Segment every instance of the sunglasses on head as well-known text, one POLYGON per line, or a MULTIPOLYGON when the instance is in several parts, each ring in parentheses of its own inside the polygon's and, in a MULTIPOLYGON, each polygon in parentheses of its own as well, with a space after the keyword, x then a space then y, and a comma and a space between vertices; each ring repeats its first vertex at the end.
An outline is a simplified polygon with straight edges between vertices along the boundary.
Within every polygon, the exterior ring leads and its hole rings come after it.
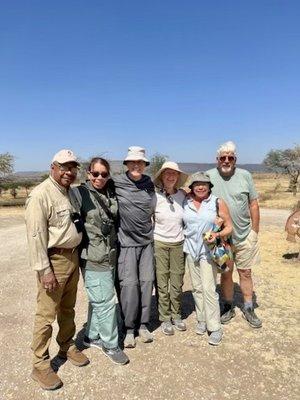
POLYGON ((110 175, 109 174, 108 172, 101 172, 103 173, 96 171, 89 171, 89 172, 94 178, 98 178, 100 176, 105 179, 106 178, 110 175))
POLYGON ((219 160, 222 162, 226 161, 226 159, 231 162, 235 160, 235 157, 233 156, 221 156, 220 155, 219 160))

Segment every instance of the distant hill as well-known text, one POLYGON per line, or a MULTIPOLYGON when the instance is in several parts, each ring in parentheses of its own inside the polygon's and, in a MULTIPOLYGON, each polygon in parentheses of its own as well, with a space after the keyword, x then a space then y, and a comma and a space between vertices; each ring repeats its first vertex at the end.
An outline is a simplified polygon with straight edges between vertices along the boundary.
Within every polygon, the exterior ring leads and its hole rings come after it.
POLYGON ((22 181, 34 181, 40 182, 43 176, 44 175, 49 173, 49 171, 18 171, 6 177, 7 180, 11 180, 23 182, 22 181))
MULTIPOLYGON (((179 163, 180 168, 184 171, 188 173, 193 173, 197 171, 205 171, 215 167, 217 165, 214 163, 179 163)), ((267 172, 267 171, 266 167, 262 164, 238 164, 237 166, 244 169, 248 170, 249 172, 262 173, 267 172)))
MULTIPOLYGON (((47 171, 18 171, 6 178, 13 180, 22 181, 28 180, 35 181, 40 181, 42 176, 49 173, 47 171)), ((181 169, 189 174, 193 173, 197 171, 205 171, 215 167, 216 163, 178 163, 181 169)), ((238 164, 238 167, 246 169, 250 172, 261 173, 267 172, 266 167, 262 164, 238 164)), ((120 173, 126 170, 126 168, 121 160, 113 160, 109 162, 111 166, 112 175, 120 173)))

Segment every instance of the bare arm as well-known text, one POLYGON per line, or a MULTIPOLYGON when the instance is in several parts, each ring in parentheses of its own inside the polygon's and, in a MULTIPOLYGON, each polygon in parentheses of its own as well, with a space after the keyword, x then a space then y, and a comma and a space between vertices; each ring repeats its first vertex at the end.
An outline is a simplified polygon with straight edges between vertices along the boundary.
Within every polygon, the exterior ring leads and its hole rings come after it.
POLYGON ((231 235, 233 229, 232 222, 228 207, 227 206, 225 202, 221 199, 218 200, 219 204, 219 215, 223 220, 223 229, 219 232, 219 236, 223 238, 223 237, 227 237, 231 235))
POLYGON ((207 239, 208 243, 214 243, 217 237, 226 238, 231 235, 233 229, 232 224, 231 216, 230 215, 229 210, 226 204, 222 199, 218 199, 219 212, 219 216, 223 222, 222 226, 224 226, 222 230, 218 232, 211 232, 210 236, 208 240, 207 239))
POLYGON ((253 199, 255 200, 251 200, 249 204, 250 214, 252 226, 252 229, 257 233, 259 232, 259 228, 260 216, 259 207, 257 199, 253 199))

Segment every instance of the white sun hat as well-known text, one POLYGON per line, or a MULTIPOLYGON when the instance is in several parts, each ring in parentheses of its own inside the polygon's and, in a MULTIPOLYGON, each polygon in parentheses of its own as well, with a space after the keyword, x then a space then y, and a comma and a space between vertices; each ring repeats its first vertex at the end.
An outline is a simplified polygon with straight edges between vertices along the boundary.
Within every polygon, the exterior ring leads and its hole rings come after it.
POLYGON ((180 170, 178 165, 176 162, 170 161, 165 161, 159 171, 155 174, 153 181, 156 186, 161 187, 162 187, 162 183, 161 176, 163 171, 167 169, 170 169, 179 172, 179 177, 175 186, 177 188, 183 187, 188 177, 188 174, 180 170))
POLYGON ((137 146, 132 146, 128 148, 128 153, 126 157, 123 162, 123 164, 126 164, 126 162, 131 161, 137 161, 141 160, 145 162, 147 166, 150 164, 149 160, 146 158, 145 153, 145 149, 141 147, 137 146))

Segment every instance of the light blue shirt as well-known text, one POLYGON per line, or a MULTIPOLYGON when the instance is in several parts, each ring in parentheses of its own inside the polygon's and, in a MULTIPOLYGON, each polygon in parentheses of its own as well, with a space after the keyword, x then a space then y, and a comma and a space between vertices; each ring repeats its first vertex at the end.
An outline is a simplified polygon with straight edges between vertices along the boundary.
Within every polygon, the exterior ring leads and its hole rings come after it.
POLYGON ((203 234, 212 229, 217 215, 216 204, 217 197, 212 194, 207 199, 203 200, 199 209, 196 208, 192 199, 186 199, 183 206, 184 212, 183 211, 184 232, 185 238, 183 252, 190 254, 195 261, 199 261, 201 259, 209 259, 210 257, 208 248, 203 241, 203 234))

